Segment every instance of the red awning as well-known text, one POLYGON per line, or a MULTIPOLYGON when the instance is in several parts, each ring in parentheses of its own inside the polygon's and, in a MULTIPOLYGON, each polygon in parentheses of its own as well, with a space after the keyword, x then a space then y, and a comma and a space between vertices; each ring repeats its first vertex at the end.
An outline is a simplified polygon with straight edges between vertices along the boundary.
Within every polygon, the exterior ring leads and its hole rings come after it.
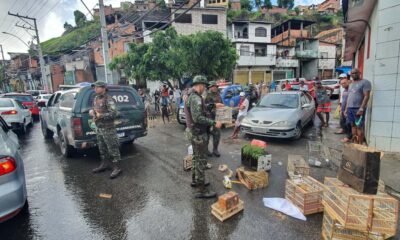
POLYGON ((361 1, 348 1, 349 3, 347 16, 347 20, 344 25, 345 34, 345 38, 346 42, 345 43, 344 60, 347 61, 353 60, 354 53, 356 52, 358 47, 364 36, 369 20, 374 8, 377 1, 375 0, 363 0, 361 1))

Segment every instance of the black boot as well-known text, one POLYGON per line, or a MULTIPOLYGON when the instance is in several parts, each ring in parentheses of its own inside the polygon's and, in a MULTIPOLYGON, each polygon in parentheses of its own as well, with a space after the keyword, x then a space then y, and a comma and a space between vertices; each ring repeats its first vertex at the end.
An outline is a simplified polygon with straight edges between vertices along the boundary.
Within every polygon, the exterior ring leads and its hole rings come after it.
MULTIPOLYGON (((195 187, 193 188, 198 187, 201 185, 197 182, 195 181, 194 181, 191 182, 191 187, 195 187)), ((206 185, 206 187, 210 185, 210 183, 209 182, 205 182, 204 185, 205 187, 206 185)))
POLYGON ((104 172, 106 170, 110 170, 110 166, 108 166, 104 160, 102 160, 100 165, 96 168, 95 167, 92 171, 93 173, 97 173, 104 172))
POLYGON ((196 193, 195 198, 214 198, 218 195, 215 192, 211 191, 208 190, 202 182, 199 187, 200 188, 198 193, 196 193))
POLYGON ((113 162, 113 166, 112 173, 110 175, 110 179, 113 179, 120 175, 122 171, 115 162, 114 164, 113 162))
POLYGON ((213 155, 217 157, 220 157, 221 155, 218 150, 218 147, 214 147, 213 151, 213 155))
POLYGON ((212 157, 213 153, 208 150, 206 151, 208 151, 207 155, 209 156, 207 157, 212 157))

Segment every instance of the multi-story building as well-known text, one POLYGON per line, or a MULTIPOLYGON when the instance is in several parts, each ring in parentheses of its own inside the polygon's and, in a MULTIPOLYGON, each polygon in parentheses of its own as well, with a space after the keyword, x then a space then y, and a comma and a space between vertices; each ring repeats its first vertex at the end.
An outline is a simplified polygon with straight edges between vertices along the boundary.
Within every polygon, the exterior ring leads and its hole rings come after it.
POLYGON ((337 13, 340 9, 340 0, 326 0, 324 1, 318 5, 317 11, 320 13, 333 14, 337 13))
POLYGON ((319 43, 317 39, 311 37, 312 35, 311 30, 307 29, 315 22, 304 20, 291 19, 283 23, 272 28, 272 42, 277 44, 279 50, 293 52, 293 47, 296 54, 289 56, 281 57, 279 65, 279 73, 277 71, 275 80, 286 75, 286 78, 293 77, 303 77, 309 79, 311 79, 318 76, 318 64, 319 52, 318 54, 319 43), (296 65, 299 67, 294 71, 296 65), (294 61, 295 58, 299 62, 294 61))
POLYGON ((239 56, 236 68, 234 72, 234 82, 244 84, 262 82, 270 82, 272 79, 272 69, 276 62, 276 45, 271 42, 271 30, 272 24, 264 21, 233 21, 228 27, 228 35, 235 47, 239 56))
POLYGON ((331 79, 335 77, 336 57, 336 44, 331 43, 322 41, 319 41, 319 49, 318 47, 319 52, 318 71, 318 75, 319 79, 331 79))
MULTIPOLYGON (((178 34, 189 35, 194 33, 203 31, 212 30, 220 32, 226 35, 227 29, 226 21, 227 23, 226 13, 227 9, 224 7, 207 7, 203 8, 199 7, 195 7, 188 12, 183 14, 183 13, 187 8, 187 6, 176 11, 171 17, 176 20, 171 25, 177 30, 178 34)), ((173 6, 170 10, 174 11, 179 7, 173 6)))
POLYGON ((278 80, 288 78, 293 78, 295 77, 299 67, 299 61, 296 57, 296 54, 295 47, 289 46, 281 46, 277 45, 276 64, 276 65, 273 71, 273 78, 274 80, 278 80))
POLYGON ((400 152, 400 68, 398 67, 400 62, 400 14, 400 2, 397 0, 379 0, 359 1, 349 0, 344 12, 345 20, 345 33, 346 42, 344 60, 353 60, 354 67, 359 68, 362 72, 362 77, 372 82, 372 88, 371 96, 366 113, 366 140, 368 145, 384 151, 400 152))

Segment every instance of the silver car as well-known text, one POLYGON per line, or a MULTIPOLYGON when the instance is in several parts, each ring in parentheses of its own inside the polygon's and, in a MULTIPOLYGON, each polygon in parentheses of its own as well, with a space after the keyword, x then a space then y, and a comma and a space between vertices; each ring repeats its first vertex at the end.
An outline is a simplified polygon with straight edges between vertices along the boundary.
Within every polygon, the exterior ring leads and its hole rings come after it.
POLYGON ((251 135, 262 136, 276 138, 291 138, 298 139, 301 137, 304 126, 313 121, 315 109, 315 104, 313 98, 308 93, 304 93, 300 91, 289 91, 285 92, 274 92, 264 96, 256 106, 249 111, 247 115, 243 120, 241 124, 241 128, 242 132, 251 135))
POLYGON ((0 223, 18 214, 23 209, 27 209, 27 195, 25 177, 23 161, 22 160, 19 153, 19 146, 18 139, 15 133, 8 127, 6 122, 0 117, 0 223))

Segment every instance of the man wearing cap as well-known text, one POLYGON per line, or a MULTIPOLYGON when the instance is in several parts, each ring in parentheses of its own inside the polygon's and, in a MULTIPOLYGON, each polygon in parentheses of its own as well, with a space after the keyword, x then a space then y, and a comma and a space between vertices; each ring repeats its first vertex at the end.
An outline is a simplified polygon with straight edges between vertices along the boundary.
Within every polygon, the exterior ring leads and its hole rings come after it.
POLYGON ((187 132, 189 132, 191 144, 193 148, 192 171, 192 180, 191 187, 199 187, 199 192, 194 196, 197 198, 215 198, 217 193, 207 190, 206 186, 210 184, 205 182, 206 157, 208 149, 208 140, 207 129, 211 127, 221 128, 221 122, 215 121, 207 117, 205 106, 202 95, 206 89, 207 84, 207 80, 205 76, 198 75, 194 77, 192 87, 193 85, 193 90, 186 101, 185 106, 187 132))
POLYGON ((106 83, 98 81, 91 86, 95 86, 94 87, 96 95, 93 101, 93 109, 89 111, 89 115, 93 117, 96 127, 97 144, 99 149, 101 160, 100 166, 92 170, 93 173, 97 173, 102 172, 106 170, 112 169, 112 172, 110 176, 111 179, 115 178, 123 171, 118 167, 118 163, 121 159, 119 148, 119 141, 114 123, 115 118, 117 114, 116 104, 113 98, 108 95, 107 92, 106 83))
MULTIPOLYGON (((207 95, 205 99, 205 103, 207 111, 207 116, 213 120, 217 119, 216 118, 216 109, 222 107, 224 107, 220 94, 218 90, 218 87, 215 81, 210 81, 209 83, 207 95)), ((219 129, 212 127, 209 132, 209 135, 208 142, 211 136, 213 137, 213 151, 208 153, 209 157, 213 155, 217 157, 220 157, 220 152, 219 154, 218 148, 220 140, 221 133, 219 129)))
POLYGON ((342 139, 342 142, 349 142, 352 137, 351 136, 351 127, 350 122, 349 124, 345 115, 345 108, 347 104, 347 102, 349 91, 348 91, 350 83, 347 74, 343 73, 339 75, 339 77, 341 88, 340 99, 339 97, 340 103, 339 102, 340 108, 340 124, 341 128, 342 129, 337 132, 334 133, 337 134, 346 134, 346 137, 342 139))

